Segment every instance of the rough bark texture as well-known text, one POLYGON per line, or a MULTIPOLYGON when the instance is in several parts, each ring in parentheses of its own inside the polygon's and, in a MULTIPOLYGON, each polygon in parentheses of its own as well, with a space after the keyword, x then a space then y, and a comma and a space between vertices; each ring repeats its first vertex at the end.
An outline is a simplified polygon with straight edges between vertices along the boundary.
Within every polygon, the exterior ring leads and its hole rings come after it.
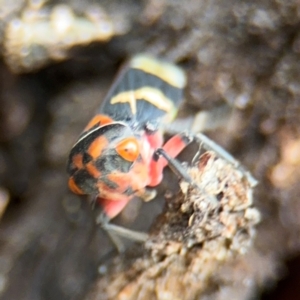
MULTIPOLYGON (((300 73, 299 69, 300 47, 299 31, 300 13, 299 1, 234 1, 202 0, 179 1, 83 1, 75 0, 65 1, 66 7, 57 6, 58 1, 20 1, 1 1, 0 39, 2 47, 0 106, 0 197, 2 217, 0 231, 0 285, 1 299, 102 299, 96 291, 101 289, 103 300, 113 296, 104 293, 103 282, 107 282, 105 291, 128 284, 128 293, 141 285, 146 294, 132 299, 166 299, 175 288, 191 292, 189 299, 197 299, 202 288, 202 299, 258 299, 262 291, 269 288, 286 274, 284 261, 291 259, 299 253, 300 209, 299 205, 300 123, 300 73), (189 248, 183 256, 180 251, 156 261, 149 243, 111 261, 110 251, 114 248, 104 232, 95 226, 92 213, 87 202, 71 194, 67 189, 65 167, 68 152, 76 138, 102 100, 121 62, 127 57, 140 52, 148 52, 176 62, 186 70, 189 79, 186 91, 186 112, 212 108, 225 102, 234 107, 226 127, 210 133, 211 137, 223 146, 246 166, 260 182, 254 190, 254 206, 260 211, 262 220, 256 228, 256 237, 247 254, 235 253, 226 263, 219 265, 215 260, 207 273, 188 289, 183 280, 191 263, 199 257, 200 246, 189 248), (36 36, 31 29, 31 35, 17 30, 22 23, 36 29, 41 23, 45 24, 44 37, 54 35, 55 44, 36 36), (95 26, 101 24, 111 29, 109 37, 97 37, 95 26), (127 275, 112 287, 109 278, 117 278, 123 274, 127 275), (57 23, 62 14, 69 21, 61 28, 57 23), (70 38, 64 28, 74 28, 75 34, 70 38), (154 283, 154 279, 167 277, 170 281, 154 283), (155 273, 143 277, 144 271, 150 272, 155 267, 155 273), (156 294, 146 295, 154 287, 156 294), (211 277, 216 263, 218 271, 211 277)), ((175 196, 179 186, 175 177, 167 172, 156 201, 142 205, 135 199, 116 221, 122 225, 140 230, 147 230, 162 210, 165 200, 163 196, 169 188, 175 196)), ((296 290, 292 283, 276 295, 285 299, 297 299, 296 290)), ((196 150, 190 148, 181 158, 192 158, 196 150)), ((175 204, 182 198, 178 196, 167 201, 175 204)), ((165 224, 163 216, 157 224, 165 224)), ((195 264, 196 272, 203 264, 195 264)))
POLYGON ((261 255, 252 249, 255 236, 255 226, 260 220, 260 215, 257 209, 253 207, 252 186, 242 172, 236 169, 230 164, 217 156, 214 152, 208 151, 203 154, 200 159, 188 172, 193 180, 193 186, 184 181, 180 182, 181 191, 176 197, 169 195, 164 212, 156 221, 144 246, 143 254, 138 256, 129 266, 126 260, 127 253, 118 257, 110 264, 101 266, 100 270, 106 269, 86 299, 94 300, 109 299, 203 299, 231 299, 236 297, 237 287, 239 288, 239 298, 245 299, 253 293, 253 288, 261 284, 258 274, 259 270, 253 270, 251 266, 251 256, 262 259, 261 255), (234 274, 239 272, 244 274, 239 279, 234 274), (243 256, 251 249, 252 253, 247 256, 243 256), (228 272, 230 268, 233 272, 228 272), (246 268, 247 272, 242 271, 246 268))

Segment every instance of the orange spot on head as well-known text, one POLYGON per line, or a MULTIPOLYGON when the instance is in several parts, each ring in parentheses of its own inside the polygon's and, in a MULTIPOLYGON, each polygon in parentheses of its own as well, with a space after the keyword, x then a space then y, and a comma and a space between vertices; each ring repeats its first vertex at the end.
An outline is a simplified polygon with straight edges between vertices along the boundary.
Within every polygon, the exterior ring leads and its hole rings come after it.
POLYGON ((140 152, 139 147, 138 141, 134 137, 130 137, 125 139, 124 139, 116 146, 116 150, 119 155, 124 159, 131 162, 135 161, 139 155, 140 152))
POLYGON ((112 123, 113 121, 110 117, 103 115, 97 115, 88 123, 89 124, 85 127, 84 132, 87 131, 96 125, 102 126, 106 124, 112 123))
POLYGON ((104 135, 100 135, 102 136, 97 137, 90 145, 87 152, 90 155, 95 159, 96 159, 100 156, 102 152, 108 145, 109 144, 107 139, 104 135))
POLYGON ((77 194, 83 195, 84 193, 77 185, 74 180, 73 177, 71 177, 68 182, 69 187, 71 191, 77 194))

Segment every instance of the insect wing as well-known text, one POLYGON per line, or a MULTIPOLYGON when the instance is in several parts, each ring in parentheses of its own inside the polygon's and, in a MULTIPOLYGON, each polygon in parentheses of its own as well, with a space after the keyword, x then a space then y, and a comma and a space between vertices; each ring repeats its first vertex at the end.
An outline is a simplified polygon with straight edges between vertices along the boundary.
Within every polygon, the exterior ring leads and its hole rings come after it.
POLYGON ((101 113, 110 116, 113 120, 127 122, 132 126, 141 129, 153 127, 155 131, 162 119, 169 121, 174 117, 178 108, 182 101, 183 89, 186 83, 186 78, 184 72, 178 67, 172 64, 158 60, 148 56, 142 55, 138 55, 131 59, 116 79, 115 83, 110 90, 101 108, 101 113))

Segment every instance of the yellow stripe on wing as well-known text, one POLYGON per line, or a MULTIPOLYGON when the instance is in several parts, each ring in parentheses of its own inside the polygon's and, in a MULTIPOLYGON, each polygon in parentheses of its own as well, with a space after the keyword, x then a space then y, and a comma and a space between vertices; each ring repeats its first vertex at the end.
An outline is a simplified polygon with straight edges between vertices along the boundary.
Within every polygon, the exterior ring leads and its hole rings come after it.
POLYGON ((136 105, 136 101, 143 100, 148 102, 153 105, 157 108, 164 111, 169 112, 174 108, 173 102, 168 98, 158 89, 151 87, 144 87, 139 89, 130 91, 122 92, 113 97, 110 102, 111 104, 124 103, 129 103, 130 107, 133 114, 136 114, 137 110, 136 105))
POLYGON ((154 75, 171 85, 177 88, 184 88, 186 84, 186 77, 184 71, 180 68, 173 64, 155 59, 149 56, 143 55, 134 56, 130 62, 130 67, 132 68, 141 70, 152 75, 154 75))

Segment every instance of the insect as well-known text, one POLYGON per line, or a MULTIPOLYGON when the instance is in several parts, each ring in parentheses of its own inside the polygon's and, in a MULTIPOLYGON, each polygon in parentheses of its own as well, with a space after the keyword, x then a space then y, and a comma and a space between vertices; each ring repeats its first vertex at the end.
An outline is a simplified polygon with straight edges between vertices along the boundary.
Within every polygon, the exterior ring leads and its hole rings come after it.
POLYGON ((93 195, 98 203, 102 206, 104 212, 108 219, 112 219, 119 214, 126 205, 135 195, 149 201, 155 195, 149 188, 157 186, 163 178, 163 170, 170 160, 175 157, 191 142, 191 138, 186 134, 176 134, 163 145, 163 124, 171 122, 174 118, 183 99, 183 90, 186 84, 186 76, 182 69, 165 61, 161 61, 146 55, 137 55, 131 59, 121 71, 108 93, 99 110, 85 128, 70 152, 67 168, 69 175, 69 187, 74 193, 93 195))

